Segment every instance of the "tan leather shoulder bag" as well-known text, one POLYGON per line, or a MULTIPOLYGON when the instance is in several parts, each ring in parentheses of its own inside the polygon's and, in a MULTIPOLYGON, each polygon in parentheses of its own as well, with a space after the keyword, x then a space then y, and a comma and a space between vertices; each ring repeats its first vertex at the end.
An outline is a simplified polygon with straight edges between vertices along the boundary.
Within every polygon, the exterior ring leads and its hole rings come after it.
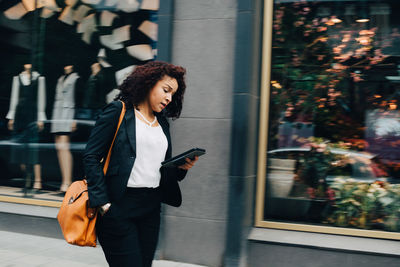
MULTIPOLYGON (((57 219, 60 225, 64 237, 67 242, 74 245, 96 247, 96 235, 95 226, 97 218, 97 209, 89 207, 88 189, 86 180, 84 179, 72 183, 66 192, 61 206, 57 216, 57 219)), ((106 158, 103 169, 104 175, 107 171, 110 159, 112 149, 116 136, 126 111, 125 105, 122 101, 122 108, 117 128, 106 158)))

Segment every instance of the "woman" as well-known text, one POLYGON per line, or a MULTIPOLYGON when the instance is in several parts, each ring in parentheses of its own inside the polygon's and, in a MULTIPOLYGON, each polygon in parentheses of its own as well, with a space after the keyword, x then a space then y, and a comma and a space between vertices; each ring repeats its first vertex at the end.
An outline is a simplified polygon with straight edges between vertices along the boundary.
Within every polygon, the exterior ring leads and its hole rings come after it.
POLYGON ((184 80, 185 68, 162 62, 150 62, 135 69, 126 79, 120 87, 121 92, 117 99, 104 108, 103 112, 99 117, 89 139, 84 156, 85 171, 88 183, 90 207, 98 207, 101 214, 98 218, 96 226, 98 238, 110 266, 133 266, 144 267, 151 266, 157 244, 160 222, 160 204, 164 197, 165 189, 176 184, 172 205, 180 206, 180 191, 176 181, 182 180, 197 160, 186 159, 187 163, 177 168, 161 168, 161 162, 171 157, 171 143, 168 123, 166 117, 178 118, 181 112, 183 97, 186 85, 184 80), (103 176, 101 159, 105 158, 115 133, 122 107, 121 100, 125 103, 126 113, 115 140, 107 173, 103 176))

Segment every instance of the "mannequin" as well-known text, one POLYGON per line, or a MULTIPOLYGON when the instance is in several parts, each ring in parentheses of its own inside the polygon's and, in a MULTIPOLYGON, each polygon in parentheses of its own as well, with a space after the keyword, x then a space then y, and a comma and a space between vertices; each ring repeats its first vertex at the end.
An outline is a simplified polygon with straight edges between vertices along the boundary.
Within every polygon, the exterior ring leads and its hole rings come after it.
POLYGON ((86 119, 95 120, 100 113, 102 108, 106 105, 107 85, 107 80, 106 82, 104 71, 99 62, 97 62, 91 65, 91 74, 86 84, 85 89, 85 93, 83 99, 82 106, 85 111, 86 115, 86 119))
POLYGON ((9 111, 5 118, 9 119, 8 128, 12 133, 14 141, 22 145, 13 147, 11 154, 11 162, 17 163, 21 164, 21 168, 25 171, 26 175, 24 191, 26 195, 28 191, 32 186, 32 173, 34 173, 34 181, 33 188, 39 190, 42 188, 41 179, 41 171, 39 163, 38 150, 28 147, 29 143, 34 143, 38 141, 38 131, 42 130, 44 126, 43 120, 46 120, 45 107, 46 96, 45 95, 45 78, 35 71, 32 71, 32 64, 25 64, 23 72, 13 78, 10 104, 9 111))
POLYGON ((73 72, 73 65, 68 65, 64 67, 64 74, 58 79, 52 116, 51 133, 55 134, 55 139, 57 154, 62 176, 62 182, 60 188, 60 192, 65 192, 71 183, 72 181, 72 177, 73 159, 70 150, 70 135, 76 128, 76 121, 74 121, 75 105, 75 92, 79 79, 79 75, 75 72, 73 72))

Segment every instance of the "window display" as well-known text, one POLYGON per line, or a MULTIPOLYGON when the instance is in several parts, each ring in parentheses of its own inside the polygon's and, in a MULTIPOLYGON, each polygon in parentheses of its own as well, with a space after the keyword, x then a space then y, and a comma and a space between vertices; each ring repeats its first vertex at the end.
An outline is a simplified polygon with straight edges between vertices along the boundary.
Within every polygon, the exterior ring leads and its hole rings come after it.
POLYGON ((400 78, 400 21, 396 13, 400 8, 398 1, 285 1, 275 0, 274 7, 272 46, 267 161, 266 171, 264 221, 289 222, 325 226, 334 226, 400 232, 400 165, 398 123, 400 78))
POLYGON ((58 201, 74 179, 83 177, 82 154, 92 127, 100 110, 118 94, 118 86, 136 66, 156 58, 157 22, 158 0, 129 1, 125 0, 107 1, 77 0, 53 0, 35 1, 12 0, 0 2, 0 55, 3 67, 0 72, 0 114, 0 165, 3 171, 0 181, 0 195, 14 197, 26 197, 54 201, 58 201))
POLYGON ((28 188, 32 187, 32 176, 34 176, 34 181, 33 188, 37 189, 41 189, 41 173, 37 150, 28 148, 29 143, 38 142, 38 133, 43 127, 43 123, 46 119, 45 111, 45 78, 35 71, 32 71, 32 64, 24 64, 24 70, 18 76, 14 76, 13 80, 9 111, 6 116, 8 120, 8 128, 12 133, 12 141, 18 144, 11 149, 10 161, 14 163, 19 163, 21 167, 25 172, 25 181, 24 192, 26 193, 28 188))
POLYGON ((73 65, 64 66, 64 74, 57 80, 56 92, 52 114, 52 123, 50 132, 55 135, 55 139, 57 154, 61 171, 62 181, 60 188, 60 192, 66 192, 67 188, 72 182, 72 156, 69 148, 70 136, 76 127, 76 122, 74 121, 75 109, 75 91, 80 78, 78 74, 73 70, 73 65))

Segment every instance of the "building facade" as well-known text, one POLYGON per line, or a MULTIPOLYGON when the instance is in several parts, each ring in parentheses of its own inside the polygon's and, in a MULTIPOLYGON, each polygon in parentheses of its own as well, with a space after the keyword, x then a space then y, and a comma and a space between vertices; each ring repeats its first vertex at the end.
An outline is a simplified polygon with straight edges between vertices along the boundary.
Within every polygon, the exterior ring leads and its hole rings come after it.
MULTIPOLYGON (((1 18, 3 57, 9 66, 0 73, 3 107, 2 144, 4 156, 24 151, 32 161, 17 162, 5 156, 0 198, 2 202, 57 207, 60 203, 59 191, 64 181, 68 183, 68 172, 75 180, 83 175, 80 157, 99 102, 110 99, 121 80, 134 66, 155 58, 187 67, 187 91, 181 118, 170 123, 175 155, 194 146, 206 148, 207 152, 182 182, 183 204, 180 208, 164 207, 160 240, 156 257, 210 266, 366 266, 399 266, 400 196, 397 149, 399 130, 398 124, 399 24, 396 12, 400 7, 396 1, 370 1, 218 0, 196 1, 192 0, 138 1, 83 1, 45 1, 43 5, 29 6, 23 1, 1 2, 2 14, 1 18), (37 102, 45 114, 43 130, 32 130, 28 142, 19 142, 8 128, 12 98, 13 77, 26 70, 25 64, 45 79, 46 96, 37 95, 37 102), (57 149, 51 126, 57 81, 71 64, 80 78, 75 82, 77 130, 68 135, 73 164, 61 167, 65 159, 57 149), (88 88, 101 92, 102 98, 94 104, 88 88), (39 152, 34 146, 14 144, 39 144, 39 152), (40 181, 36 170, 41 166, 40 181)), ((25 217, 2 210, 14 223, 3 224, 5 229, 16 231, 29 225, 37 234, 61 237, 54 218, 25 217)))

